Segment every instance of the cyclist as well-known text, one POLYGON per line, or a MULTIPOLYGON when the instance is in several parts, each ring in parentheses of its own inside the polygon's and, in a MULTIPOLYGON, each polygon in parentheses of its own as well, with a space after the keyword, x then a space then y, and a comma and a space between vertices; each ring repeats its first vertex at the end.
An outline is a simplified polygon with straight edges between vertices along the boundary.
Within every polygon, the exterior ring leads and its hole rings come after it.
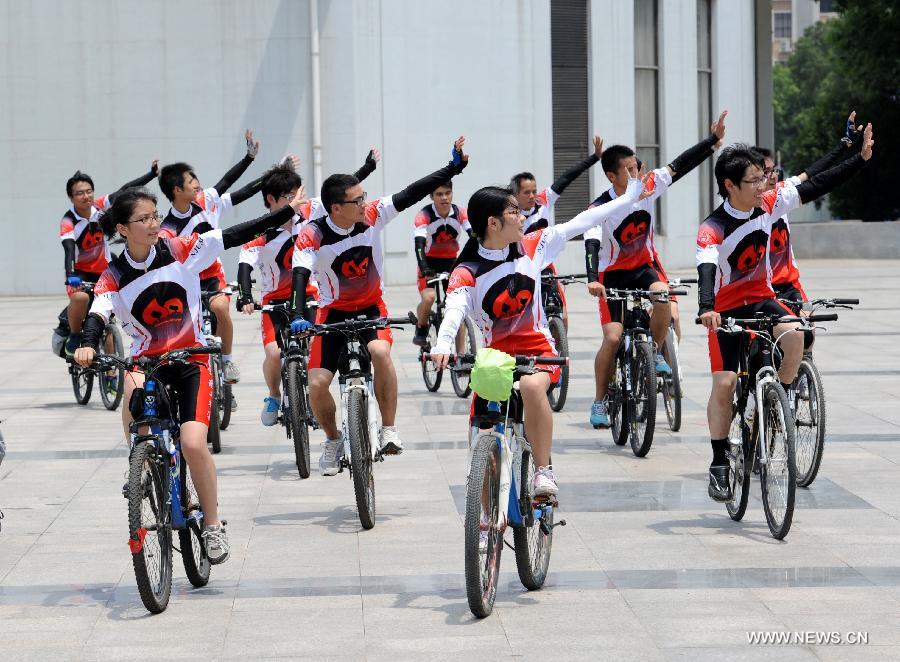
MULTIPOLYGON (((101 334, 108 319, 114 313, 132 338, 132 357, 159 356, 172 350, 206 344, 200 329, 201 305, 201 285, 199 276, 225 249, 240 245, 260 233, 284 223, 302 203, 300 191, 286 208, 262 217, 221 230, 213 229, 203 233, 171 238, 162 238, 155 196, 143 189, 133 188, 119 195, 102 220, 104 233, 111 238, 117 231, 126 241, 126 249, 109 263, 95 287, 95 298, 85 324, 83 344, 75 353, 75 360, 82 366, 89 367, 95 356, 101 334)), ((183 453, 190 469, 204 515, 203 535, 211 564, 224 563, 229 553, 227 534, 218 514, 216 466, 206 444, 211 404, 211 378, 207 356, 191 357, 189 365, 168 365, 159 370, 160 378, 175 389, 181 421, 180 438, 183 453)), ((143 373, 134 370, 125 381, 125 401, 130 402, 133 391, 144 384, 143 373)), ((131 417, 130 407, 122 406, 126 438, 131 417)))
MULTIPOLYGON (((237 309, 245 314, 253 314, 254 302, 251 289, 251 275, 254 268, 258 268, 263 305, 289 302, 291 293, 292 259, 296 235, 307 216, 322 208, 313 200, 305 201, 299 212, 279 228, 270 230, 242 247, 239 260, 237 309)), ((265 355, 262 372, 270 394, 264 400, 261 422, 267 427, 276 424, 281 402, 281 349, 279 345, 281 327, 286 321, 281 316, 263 314, 260 322, 265 355)), ((261 193, 267 210, 278 211, 289 203, 303 183, 294 165, 297 161, 274 166, 262 176, 261 193)), ((355 176, 361 181, 374 171, 380 158, 378 150, 373 147, 355 176)), ((315 300, 318 294, 314 279, 310 278, 306 287, 306 300, 315 300)))
POLYGON ((93 179, 88 175, 78 170, 66 181, 66 191, 72 205, 64 214, 60 223, 60 237, 64 252, 65 283, 69 299, 68 310, 68 321, 70 333, 65 346, 66 355, 71 357, 81 342, 82 325, 90 304, 90 295, 80 289, 82 282, 96 282, 111 258, 109 246, 100 228, 99 219, 119 192, 131 187, 142 186, 150 182, 158 173, 158 160, 153 160, 149 172, 125 184, 112 194, 95 197, 93 179))
MULTIPOLYGON (((211 188, 202 189, 192 166, 183 162, 166 165, 161 169, 159 179, 160 189, 173 206, 163 220, 160 235, 166 238, 189 236, 194 233, 203 233, 219 227, 222 213, 251 197, 260 190, 261 180, 257 179, 241 189, 231 194, 225 193, 248 168, 258 154, 259 142, 254 142, 252 131, 248 128, 245 133, 247 151, 244 157, 234 166, 211 188)), ((240 378, 239 370, 232 360, 233 324, 230 316, 228 295, 219 293, 227 287, 221 260, 216 259, 200 276, 204 291, 216 295, 210 301, 209 306, 216 319, 217 336, 221 336, 225 383, 236 384, 240 378)))
MULTIPOLYGON (((328 214, 307 223, 298 234, 293 259, 292 307, 300 314, 290 326, 294 332, 307 329, 305 296, 299 296, 313 273, 319 288, 317 323, 330 323, 364 315, 371 318, 387 316, 383 300, 382 231, 388 222, 434 190, 438 184, 460 173, 467 164, 469 157, 461 152, 465 138, 461 137, 454 143, 452 163, 413 183, 398 193, 366 202, 366 194, 355 176, 339 174, 328 177, 322 185, 321 202, 328 214)), ((329 388, 337 368, 344 341, 337 333, 313 337, 310 348, 309 372, 310 404, 316 418, 326 435, 319 464, 322 475, 335 475, 339 470, 339 457, 342 441, 336 422, 336 407, 329 388)), ((399 454, 403 448, 395 426, 397 399, 397 378, 390 354, 392 336, 389 328, 370 334, 365 338, 374 369, 376 398, 381 412, 383 426, 379 438, 379 450, 385 454, 399 454)))
MULTIPOLYGON (((756 313, 792 315, 792 311, 776 299, 771 284, 770 237, 774 224, 790 210, 820 197, 855 175, 871 157, 874 142, 870 123, 865 129, 860 152, 831 168, 823 171, 796 185, 791 182, 764 192, 767 185, 764 158, 747 145, 737 144, 724 149, 716 161, 715 176, 723 203, 699 226, 697 248, 699 318, 707 329, 712 377, 712 386, 707 412, 712 451, 708 492, 715 501, 727 501, 732 498, 729 480, 729 467, 726 455, 742 336, 716 333, 724 318, 752 318, 756 313)), ((802 358, 803 336, 790 332, 797 324, 785 323, 776 326, 775 333, 783 355, 779 371, 779 381, 788 393, 802 358)))
POLYGON ((429 314, 436 299, 436 290, 428 284, 427 280, 442 272, 450 271, 460 249, 459 238, 470 233, 470 228, 466 209, 453 204, 453 185, 451 179, 440 183, 430 194, 432 203, 423 207, 416 216, 414 222, 414 246, 417 265, 417 284, 421 299, 416 311, 417 323, 413 343, 420 346, 425 345, 427 341, 428 323, 429 314))
MULTIPOLYGON (((668 188, 712 155, 715 147, 724 136, 727 111, 723 111, 710 128, 710 135, 682 153, 667 166, 654 170, 644 178, 649 195, 636 204, 629 215, 615 223, 606 222, 591 229, 584 235, 589 294, 597 297, 604 340, 594 359, 595 399, 591 407, 589 421, 594 428, 608 428, 610 424, 607 396, 623 331, 624 301, 607 302, 605 288, 646 289, 662 292, 668 292, 668 279, 660 264, 653 242, 655 202, 668 188)), ((612 186, 592 203, 603 204, 621 195, 627 185, 630 171, 637 168, 637 159, 633 150, 623 145, 614 145, 604 150, 601 160, 603 169, 612 186)), ((661 353, 671 319, 671 305, 667 302, 654 302, 650 326, 651 334, 656 345, 656 369, 658 374, 671 374, 671 369, 661 353)))
MULTIPOLYGON (((524 231, 526 220, 519 207, 517 198, 504 188, 488 187, 479 190, 468 200, 469 218, 476 237, 469 240, 457 260, 449 283, 445 315, 431 359, 439 370, 447 365, 459 326, 468 314, 481 329, 485 345, 508 353, 536 356, 557 356, 556 350, 543 308, 541 294, 541 273, 565 247, 567 241, 609 218, 623 218, 642 194, 643 186, 633 169, 633 178, 618 199, 584 211, 568 222, 542 228, 527 234, 524 231)), ((559 365, 520 378, 519 386, 525 410, 525 428, 537 468, 531 487, 533 496, 556 495, 559 489, 551 466, 552 412, 546 394, 551 384, 559 381, 559 365)), ((482 413, 483 401, 476 397, 473 401, 473 415, 482 413)))

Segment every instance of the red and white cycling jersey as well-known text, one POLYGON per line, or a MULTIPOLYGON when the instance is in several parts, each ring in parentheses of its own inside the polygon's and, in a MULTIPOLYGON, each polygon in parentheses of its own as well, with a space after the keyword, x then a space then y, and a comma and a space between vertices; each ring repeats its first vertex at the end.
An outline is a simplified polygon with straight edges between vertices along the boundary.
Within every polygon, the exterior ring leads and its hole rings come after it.
MULTIPOLYGON (((780 217, 773 225, 771 233, 769 246, 773 285, 791 284, 799 287, 800 271, 795 259, 790 239, 790 227, 787 214, 780 217)), ((787 181, 795 187, 801 183, 798 177, 791 177, 787 181)), ((778 182, 777 188, 784 186, 786 182, 778 182)))
MULTIPOLYGON (((653 194, 633 204, 633 212, 619 222, 606 222, 587 231, 584 235, 584 241, 597 240, 601 243, 597 269, 598 273, 617 270, 632 270, 644 265, 653 264, 656 253, 653 240, 653 230, 655 218, 655 201, 665 192, 672 182, 672 178, 666 168, 660 168, 648 173, 644 178, 645 189, 653 194)), ((592 203, 591 207, 606 203, 617 198, 614 188, 611 187, 592 203)))
POLYGON ((526 219, 524 226, 526 234, 551 225, 551 217, 553 208, 561 196, 551 187, 547 187, 536 196, 535 205, 531 210, 521 210, 526 219))
POLYGON ((109 197, 104 195, 94 199, 89 218, 80 217, 73 205, 63 216, 60 223, 60 241, 70 239, 74 241, 76 248, 74 269, 78 271, 97 274, 101 273, 106 267, 111 258, 109 244, 101 229, 99 219, 111 204, 109 197))
POLYGON ((770 253, 769 249, 770 237, 774 224, 786 213, 802 204, 796 188, 791 182, 785 185, 762 195, 763 206, 748 212, 737 211, 726 201, 716 209, 701 225, 698 231, 696 257, 697 264, 712 264, 717 266, 715 285, 715 310, 721 312, 774 297, 771 281, 770 253))
POLYGON ((460 248, 460 237, 466 237, 471 227, 469 223, 466 209, 452 203, 450 214, 446 217, 441 217, 433 203, 422 208, 415 217, 414 224, 414 237, 424 237, 426 241, 425 258, 454 258, 458 255, 460 248))
POLYGON ((319 291, 319 310, 327 306, 340 310, 357 310, 375 305, 383 298, 383 259, 382 232, 387 223, 399 214, 393 204, 391 195, 367 203, 364 212, 364 220, 348 230, 343 229, 334 224, 328 215, 313 219, 302 225, 297 237, 292 266, 307 268, 315 278, 319 291))
MULTIPOLYGON (((296 235, 305 223, 302 216, 294 214, 291 231, 280 228, 273 229, 242 246, 238 263, 248 264, 252 269, 258 270, 257 279, 261 291, 263 305, 275 300, 287 300, 291 297, 292 277, 292 264, 296 235)), ((307 284, 306 295, 317 298, 317 291, 314 279, 310 278, 307 284)))
POLYGON ((206 233, 174 238, 162 238, 152 247, 146 261, 140 263, 133 260, 126 250, 112 260, 101 276, 94 290, 95 297, 90 310, 108 320, 113 313, 119 320, 123 329, 132 339, 131 356, 159 355, 170 350, 206 344, 201 324, 201 295, 199 274, 218 258, 224 248, 221 230, 211 230, 206 233))
MULTIPOLYGON (((223 213, 233 207, 230 194, 219 195, 215 188, 208 188, 199 192, 186 213, 181 213, 172 207, 162 222, 159 237, 164 238, 185 237, 195 233, 202 234, 220 227, 220 220, 223 213)), ((221 262, 217 257, 200 276, 201 280, 216 277, 220 277, 224 281, 224 270, 221 262)))

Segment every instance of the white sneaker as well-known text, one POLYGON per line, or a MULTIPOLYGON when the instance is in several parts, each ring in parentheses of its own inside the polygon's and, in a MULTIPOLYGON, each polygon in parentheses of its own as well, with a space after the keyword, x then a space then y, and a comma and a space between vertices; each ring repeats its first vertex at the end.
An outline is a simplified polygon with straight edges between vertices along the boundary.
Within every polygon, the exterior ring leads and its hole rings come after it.
POLYGON ((533 477, 531 489, 532 497, 551 496, 557 495, 559 490, 554 473, 551 466, 545 467, 538 467, 533 477))
POLYGON ((238 383, 240 379, 240 372, 236 364, 232 361, 226 361, 224 364, 223 378, 225 383, 232 384, 238 383))
POLYGON ((325 476, 333 476, 340 472, 340 457, 343 446, 343 440, 339 438, 334 440, 327 440, 322 443, 322 452, 319 459, 319 466, 321 474, 325 476))
POLYGON ((279 400, 271 396, 267 396, 264 400, 264 406, 261 415, 261 421, 264 426, 272 426, 277 423, 280 404, 279 400))
POLYGON ((229 555, 230 548, 226 532, 223 521, 222 524, 205 526, 202 533, 202 538, 205 543, 208 557, 211 564, 215 565, 220 564, 226 561, 229 555))
POLYGON ((403 444, 399 437, 395 426, 384 426, 381 431, 379 443, 379 451, 384 455, 398 455, 402 453, 403 449, 403 444))

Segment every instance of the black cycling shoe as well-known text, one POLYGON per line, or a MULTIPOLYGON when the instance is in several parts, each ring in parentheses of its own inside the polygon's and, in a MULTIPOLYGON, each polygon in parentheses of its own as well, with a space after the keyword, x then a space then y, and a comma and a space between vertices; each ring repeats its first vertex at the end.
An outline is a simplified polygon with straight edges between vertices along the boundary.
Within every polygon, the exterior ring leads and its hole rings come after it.
POLYGON ((733 497, 730 484, 730 465, 714 465, 709 467, 709 479, 708 494, 714 500, 720 502, 727 502, 733 500, 733 497))
POLYGON ((423 346, 427 344, 428 340, 427 335, 428 331, 428 327, 422 327, 417 325, 415 330, 415 334, 413 340, 413 344, 419 346, 423 346))

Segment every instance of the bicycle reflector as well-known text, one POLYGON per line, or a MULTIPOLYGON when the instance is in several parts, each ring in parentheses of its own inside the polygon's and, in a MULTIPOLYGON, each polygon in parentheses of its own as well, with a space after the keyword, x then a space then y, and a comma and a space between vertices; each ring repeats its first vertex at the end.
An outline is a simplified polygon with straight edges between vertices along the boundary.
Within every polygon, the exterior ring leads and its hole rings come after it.
POLYGON ((488 348, 481 348, 477 351, 475 362, 470 375, 470 383, 473 390, 482 398, 486 400, 501 402, 508 400, 512 389, 516 362, 514 357, 499 350, 488 348))

